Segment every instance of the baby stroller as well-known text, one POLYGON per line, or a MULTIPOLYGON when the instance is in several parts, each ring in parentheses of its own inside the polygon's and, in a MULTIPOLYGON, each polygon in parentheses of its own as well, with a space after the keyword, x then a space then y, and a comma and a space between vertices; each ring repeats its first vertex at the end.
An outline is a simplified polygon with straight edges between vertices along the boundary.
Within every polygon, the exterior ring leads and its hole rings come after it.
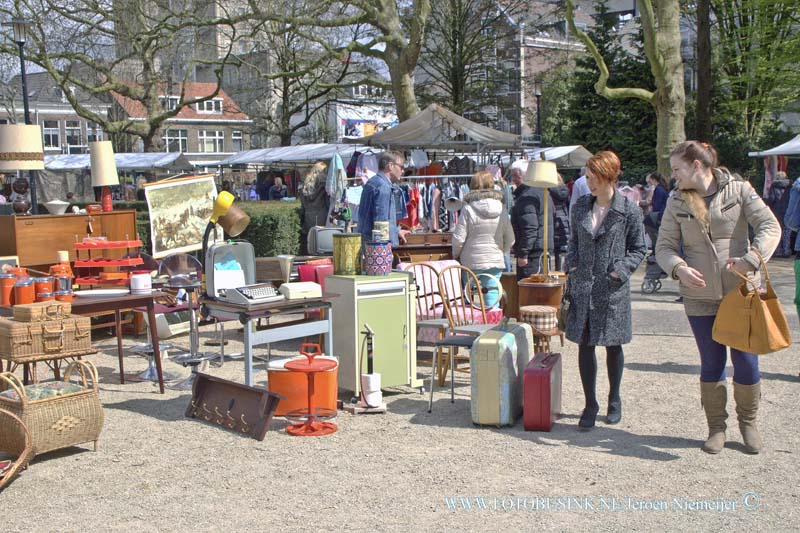
POLYGON ((641 288, 642 293, 647 294, 651 294, 656 292, 662 288, 662 284, 661 279, 667 278, 667 275, 660 267, 656 261, 654 255, 649 255, 646 259, 647 264, 646 265, 645 276, 642 283, 641 288))

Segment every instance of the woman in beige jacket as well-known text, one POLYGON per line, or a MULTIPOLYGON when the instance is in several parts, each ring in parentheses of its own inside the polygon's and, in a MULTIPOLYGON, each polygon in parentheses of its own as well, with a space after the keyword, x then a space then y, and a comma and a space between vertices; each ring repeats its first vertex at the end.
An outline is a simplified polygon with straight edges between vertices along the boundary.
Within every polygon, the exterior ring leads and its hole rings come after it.
MULTIPOLYGON (((471 178, 470 191, 464 197, 464 206, 453 234, 452 245, 453 257, 463 265, 474 271, 482 284, 491 287, 498 283, 481 274, 489 274, 498 280, 505 268, 505 255, 509 254, 514 241, 514 235, 506 208, 503 203, 503 193, 494 189, 493 175, 485 171, 479 171, 471 178)), ((500 291, 498 284, 497 290, 489 290, 485 295, 485 304, 490 307, 496 304, 499 299, 500 291)))
MULTIPOLYGON (((670 165, 678 190, 671 194, 664 213, 656 245, 656 258, 662 269, 678 281, 686 312, 700 353, 701 365, 701 397, 709 428, 709 435, 702 448, 707 453, 720 453, 725 443, 727 391, 725 373, 727 347, 712 340, 712 328, 719 305, 725 294, 737 287, 740 281, 731 269, 751 277, 757 287, 759 261, 755 249, 767 260, 775 249, 780 238, 780 226, 771 211, 748 182, 735 179, 725 168, 718 168, 717 151, 706 143, 688 141, 678 145, 671 154, 670 165), (748 225, 754 228, 754 238, 751 243, 748 237, 748 225)), ((758 454, 762 448, 762 440, 756 426, 760 397, 760 380, 757 355, 730 348, 734 370, 733 383, 737 417, 747 453, 758 454)))

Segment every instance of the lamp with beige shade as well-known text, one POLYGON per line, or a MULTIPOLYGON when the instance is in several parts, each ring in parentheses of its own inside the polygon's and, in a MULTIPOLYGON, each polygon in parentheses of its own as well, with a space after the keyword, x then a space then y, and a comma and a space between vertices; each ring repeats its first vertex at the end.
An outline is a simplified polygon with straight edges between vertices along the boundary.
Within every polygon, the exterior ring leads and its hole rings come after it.
MULTIPOLYGON (((543 210, 544 216, 543 233, 544 237, 543 268, 545 278, 549 277, 548 236, 549 193, 548 188, 558 186, 558 178, 557 167, 555 162, 542 160, 534 160, 529 163, 524 181, 526 185, 534 187, 539 187, 544 189, 544 195, 543 210)), ((541 156, 544 157, 543 151, 541 156)))
POLYGON ((105 212, 113 211, 112 198, 110 187, 119 184, 119 180, 111 141, 97 141, 89 143, 92 184, 93 187, 102 187, 101 198, 102 210, 105 212))
MULTIPOLYGON (((29 180, 29 185, 35 185, 33 170, 44 170, 44 155, 41 129, 39 125, 11 124, 2 124, 0 128, 0 172, 7 171, 26 170, 30 171, 29 180)), ((27 191, 30 190, 32 203, 36 201, 34 186, 28 187, 23 178, 19 178, 20 185, 18 194, 24 194, 26 198, 18 198, 19 210, 15 204, 15 211, 19 214, 25 214, 32 204, 27 202, 27 191)))

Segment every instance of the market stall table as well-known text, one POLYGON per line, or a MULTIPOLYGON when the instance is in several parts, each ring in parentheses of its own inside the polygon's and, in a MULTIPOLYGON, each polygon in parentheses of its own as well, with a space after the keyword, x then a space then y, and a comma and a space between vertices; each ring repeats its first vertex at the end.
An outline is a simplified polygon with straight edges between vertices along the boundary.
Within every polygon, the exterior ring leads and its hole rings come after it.
MULTIPOLYGON (((263 318, 267 319, 280 315, 303 313, 310 311, 330 309, 332 303, 327 299, 336 295, 326 294, 321 298, 288 300, 258 304, 250 306, 236 304, 204 297, 199 301, 205 309, 204 315, 220 319, 239 320, 244 328, 245 384, 253 387, 253 347, 260 344, 267 344, 292 339, 302 338, 319 334, 325 334, 325 353, 329 355, 333 353, 332 336, 332 322, 330 318, 293 320, 288 322, 267 325, 264 329, 252 332, 251 321, 263 318)), ((320 316, 329 317, 329 311, 320 316)))
POLYGON ((110 297, 90 296, 76 296, 72 303, 72 314, 85 315, 114 312, 120 372, 120 383, 124 384, 123 349, 122 345, 121 316, 122 311, 131 310, 135 308, 146 308, 148 316, 148 326, 150 330, 150 338, 153 346, 154 356, 157 371, 160 394, 164 394, 164 386, 158 335, 155 313, 155 300, 164 294, 159 291, 155 291, 149 294, 128 294, 110 297))

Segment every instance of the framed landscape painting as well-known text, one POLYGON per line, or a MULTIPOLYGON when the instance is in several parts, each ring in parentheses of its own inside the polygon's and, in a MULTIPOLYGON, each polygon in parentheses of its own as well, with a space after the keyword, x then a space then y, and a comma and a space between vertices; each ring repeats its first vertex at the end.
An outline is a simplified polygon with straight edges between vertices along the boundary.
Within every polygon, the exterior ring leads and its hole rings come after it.
MULTIPOLYGON (((154 258, 161 258, 174 253, 201 250, 203 234, 211 216, 217 192, 213 174, 207 174, 166 180, 145 185, 145 194, 150 216, 152 254, 154 258)), ((223 238, 221 227, 217 229, 218 240, 223 238)))

